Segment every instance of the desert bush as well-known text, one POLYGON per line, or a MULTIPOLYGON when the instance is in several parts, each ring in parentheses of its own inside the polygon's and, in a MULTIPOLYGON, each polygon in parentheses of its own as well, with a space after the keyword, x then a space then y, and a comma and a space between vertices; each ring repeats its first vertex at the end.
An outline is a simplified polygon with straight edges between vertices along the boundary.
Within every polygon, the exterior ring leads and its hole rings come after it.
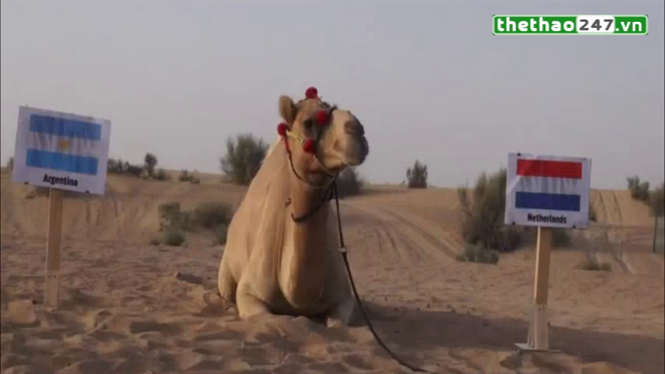
POLYGON ((594 271, 611 271, 611 266, 609 263, 603 262, 599 262, 593 258, 588 258, 587 260, 580 263, 579 263, 577 267, 578 269, 594 271))
POLYGON ((218 243, 222 245, 226 244, 228 231, 228 225, 226 224, 222 224, 218 226, 217 231, 217 239, 218 243))
POLYGON ((139 177, 143 171, 143 167, 138 165, 133 165, 128 162, 125 162, 122 168, 122 173, 127 174, 134 176, 139 177))
POLYGON ((133 176, 140 177, 144 169, 144 167, 140 165, 134 165, 120 159, 115 159, 109 158, 107 162, 107 172, 117 174, 125 174, 133 176))
POLYGON ((488 177, 484 172, 478 178, 470 196, 468 188, 458 188, 458 197, 463 217, 462 222, 462 231, 465 241, 472 245, 478 245, 488 249, 494 249, 500 252, 512 251, 522 243, 521 229, 503 224, 505 207, 506 169, 502 169, 488 177))
POLYGON ((153 246, 158 246, 160 243, 161 242, 157 239, 154 238, 150 240, 149 244, 153 246))
POLYGON ((423 164, 416 160, 412 168, 408 168, 406 174, 409 188, 427 188, 427 180, 428 176, 427 165, 423 164))
POLYGON ((7 169, 11 170, 13 169, 14 161, 14 157, 10 157, 8 160, 6 165, 7 169))
POLYGON ((630 191, 632 198, 639 201, 646 202, 649 200, 649 182, 641 182, 639 176, 628 177, 627 180, 628 188, 630 191))
POLYGON ((661 181, 661 183, 650 195, 649 203, 650 207, 651 214, 655 216, 661 217, 664 215, 665 207, 664 185, 661 181))
POLYGON ((226 225, 231 221, 232 215, 232 210, 228 205, 220 202, 206 202, 198 205, 193 212, 193 223, 194 225, 203 227, 207 229, 213 229, 223 224, 226 225))
POLYGON ((357 171, 354 167, 348 167, 342 171, 338 177, 336 182, 337 184, 337 190, 339 198, 343 198, 351 196, 359 195, 363 186, 363 182, 357 171))
POLYGON ((150 153, 147 153, 144 158, 144 167, 147 172, 149 176, 153 176, 155 168, 158 162, 156 156, 150 153))
POLYGON ((198 184, 200 183, 200 179, 196 178, 193 173, 190 173, 186 170, 184 168, 178 178, 179 181, 184 182, 189 182, 193 184, 198 184))
POLYGON ((262 139, 257 139, 251 134, 242 134, 237 136, 235 141, 231 138, 227 138, 226 149, 227 147, 226 155, 220 159, 222 171, 235 183, 247 186, 258 172, 265 156, 268 146, 262 139))
POLYGON ((160 230, 174 231, 181 230, 186 230, 190 228, 190 216, 188 212, 181 211, 179 202, 168 202, 160 205, 158 209, 161 217, 160 230))
POLYGON ((186 169, 182 169, 181 173, 178 178, 179 181, 184 182, 189 182, 193 176, 193 175, 189 173, 186 169))
POLYGON ((122 171, 122 164, 123 166, 122 160, 118 159, 109 158, 107 161, 107 172, 110 173, 121 173, 122 171))
POLYGON ((164 237, 163 239, 164 243, 170 246, 179 246, 183 244, 185 240, 185 236, 184 235, 181 231, 173 230, 169 230, 164 233, 164 237))
POLYGON ((560 228, 555 228, 552 232, 551 243, 553 248, 561 248, 568 247, 572 244, 572 240, 567 230, 560 228))
POLYGON ((464 253, 458 255, 456 260, 463 262, 471 262, 491 264, 496 264, 499 259, 498 252, 496 251, 476 246, 466 246, 464 253))
POLYGON ((597 212, 594 207, 590 202, 589 207, 589 220, 593 222, 597 222, 597 212))
POLYGON ((168 175, 164 169, 160 168, 161 169, 158 169, 156 173, 153 174, 153 178, 158 181, 165 181, 169 180, 169 176, 168 175))

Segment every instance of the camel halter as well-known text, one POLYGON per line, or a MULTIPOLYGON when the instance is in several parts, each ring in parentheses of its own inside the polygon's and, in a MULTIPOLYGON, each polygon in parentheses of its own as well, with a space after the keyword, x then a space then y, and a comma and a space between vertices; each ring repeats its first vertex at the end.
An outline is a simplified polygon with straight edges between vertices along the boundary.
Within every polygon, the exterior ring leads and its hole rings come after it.
MULTIPOLYGON (((318 143, 324 128, 330 124, 330 120, 332 116, 332 112, 338 108, 335 105, 326 110, 319 110, 315 115, 315 121, 320 130, 316 133, 316 137, 312 139, 301 135, 294 131, 289 130, 287 123, 280 123, 277 127, 278 133, 283 139, 288 156, 292 171, 298 179, 314 189, 321 189, 330 188, 339 174, 331 172, 317 155, 318 143), (295 140, 302 146, 304 151, 312 156, 319 164, 324 173, 332 180, 321 185, 314 185, 301 176, 296 170, 292 160, 292 156, 287 137, 295 140)), ((306 90, 306 99, 315 99, 321 102, 316 88, 311 87, 306 90)))

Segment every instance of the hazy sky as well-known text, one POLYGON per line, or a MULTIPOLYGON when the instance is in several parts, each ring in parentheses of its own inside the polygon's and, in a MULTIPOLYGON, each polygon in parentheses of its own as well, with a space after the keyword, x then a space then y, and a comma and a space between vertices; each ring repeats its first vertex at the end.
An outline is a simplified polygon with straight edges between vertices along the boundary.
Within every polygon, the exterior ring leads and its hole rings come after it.
POLYGON ((653 183, 664 180, 664 74, 663 1, 495 1, 487 2, 347 1, 277 2, 177 1, 1 1, 1 162, 13 154, 19 104, 108 118, 112 121, 110 155, 139 163, 147 151, 155 153, 163 167, 217 172, 226 137, 249 131, 272 142, 278 121, 277 99, 281 93, 301 99, 307 86, 315 85, 324 99, 352 110, 365 125, 371 153, 360 171, 369 181, 398 183, 405 179, 406 168, 418 159, 428 164, 431 184, 451 187, 473 181, 481 171, 493 171, 507 163, 507 153, 515 151, 592 158, 592 187, 624 188, 626 177, 634 173, 653 183), (492 14, 649 14, 649 36, 492 36, 492 14))

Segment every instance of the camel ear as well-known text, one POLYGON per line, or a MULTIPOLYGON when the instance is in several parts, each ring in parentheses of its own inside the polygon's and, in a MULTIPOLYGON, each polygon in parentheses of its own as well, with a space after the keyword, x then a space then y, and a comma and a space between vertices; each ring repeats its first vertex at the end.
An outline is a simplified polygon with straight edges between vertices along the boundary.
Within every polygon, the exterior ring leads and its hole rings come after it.
POLYGON ((280 96, 279 101, 279 111, 281 116, 287 124, 288 124, 290 128, 295 120, 296 116, 296 109, 295 105, 293 101, 290 97, 286 96, 280 96))

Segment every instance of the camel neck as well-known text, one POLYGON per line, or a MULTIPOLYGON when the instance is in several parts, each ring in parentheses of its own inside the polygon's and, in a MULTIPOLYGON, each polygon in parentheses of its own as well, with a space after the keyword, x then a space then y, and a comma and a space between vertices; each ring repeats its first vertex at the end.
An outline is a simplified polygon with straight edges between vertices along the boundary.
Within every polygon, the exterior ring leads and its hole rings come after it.
POLYGON ((290 272, 290 292, 293 302, 300 304, 316 303, 323 291, 326 265, 326 256, 324 252, 328 241, 327 232, 330 205, 327 202, 317 209, 326 192, 326 190, 311 189, 299 180, 293 180, 291 186, 291 196, 292 212, 294 217, 300 217, 309 214, 314 209, 318 210, 300 222, 293 222, 292 251, 289 262, 290 272))
MULTIPOLYGON (((292 209, 294 217, 301 217, 308 216, 311 218, 318 215, 318 210, 321 210, 328 205, 321 206, 322 201, 328 193, 328 189, 316 189, 306 185, 300 180, 292 181, 291 188, 291 201, 293 205, 292 209)), ((309 218, 299 223, 300 224, 306 224, 309 218)))

